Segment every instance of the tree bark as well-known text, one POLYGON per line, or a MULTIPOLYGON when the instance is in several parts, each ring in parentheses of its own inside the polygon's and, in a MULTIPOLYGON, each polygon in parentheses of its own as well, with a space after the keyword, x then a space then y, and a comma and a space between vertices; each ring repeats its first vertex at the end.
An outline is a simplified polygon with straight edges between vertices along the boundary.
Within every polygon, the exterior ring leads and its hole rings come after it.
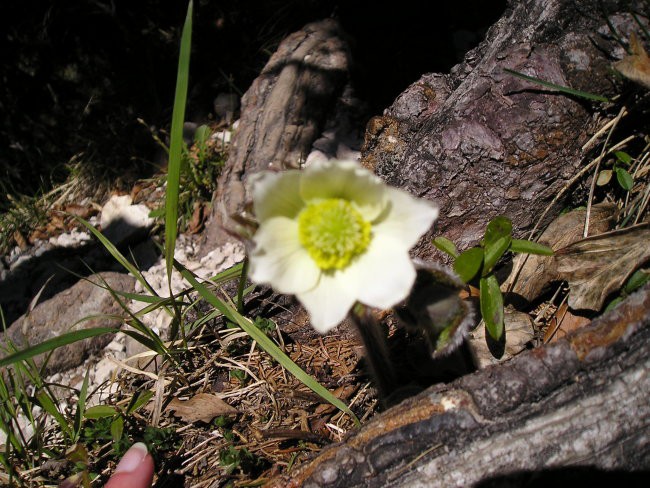
MULTIPOLYGON (((506 67, 559 85, 607 96, 617 93, 611 62, 624 56, 624 51, 614 37, 607 22, 614 26, 620 39, 628 39, 631 32, 639 29, 630 13, 645 11, 641 2, 580 0, 525 0, 512 3, 503 16, 488 32, 485 40, 448 74, 427 74, 407 89, 382 116, 371 120, 367 128, 362 162, 392 185, 408 190, 411 194, 438 202, 441 212, 435 230, 421 240, 416 252, 419 257, 430 258, 434 251, 429 244, 432 235, 445 235, 463 249, 475 244, 490 219, 501 214, 511 218, 518 235, 531 231, 544 210, 558 193, 581 170, 589 151, 582 148, 603 122, 593 112, 600 104, 563 94, 520 79, 504 71, 506 67)), ((547 222, 563 208, 566 199, 561 199, 547 215, 547 222)))
POLYGON ((445 385, 436 385, 377 416, 343 443, 325 450, 316 458, 287 477, 275 480, 270 486, 347 488, 358 487, 467 487, 480 483, 484 486, 520 486, 533 480, 565 480, 573 475, 593 476, 596 469, 599 478, 619 469, 619 476, 650 469, 650 338, 650 285, 607 314, 593 321, 591 325, 551 345, 525 353, 505 364, 493 366, 445 385))

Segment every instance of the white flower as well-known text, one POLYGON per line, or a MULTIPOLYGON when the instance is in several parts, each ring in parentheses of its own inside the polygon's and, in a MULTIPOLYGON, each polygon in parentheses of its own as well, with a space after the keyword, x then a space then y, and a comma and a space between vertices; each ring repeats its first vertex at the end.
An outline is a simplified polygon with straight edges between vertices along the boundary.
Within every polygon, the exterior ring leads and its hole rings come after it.
POLYGON ((279 173, 265 172, 258 175, 252 185, 254 211, 260 225, 253 238, 254 246, 250 254, 250 277, 253 282, 270 284, 277 292, 295 295, 310 313, 312 326, 321 333, 325 333, 342 321, 355 302, 382 309, 390 308, 408 295, 415 278, 414 266, 408 254, 409 250, 430 227, 438 215, 438 209, 429 201, 415 199, 404 191, 386 186, 379 178, 353 161, 332 161, 315 162, 303 171, 293 170, 279 173))

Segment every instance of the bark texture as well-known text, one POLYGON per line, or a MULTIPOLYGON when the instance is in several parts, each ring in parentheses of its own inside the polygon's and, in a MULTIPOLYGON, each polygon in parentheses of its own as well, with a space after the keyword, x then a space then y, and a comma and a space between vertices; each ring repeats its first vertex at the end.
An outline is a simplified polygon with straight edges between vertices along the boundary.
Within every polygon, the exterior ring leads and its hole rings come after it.
POLYGON ((505 364, 490 367, 446 385, 437 385, 377 416, 343 443, 327 449, 288 478, 276 480, 272 486, 349 488, 356 487, 466 487, 482 483, 486 486, 522 486, 534 472, 537 476, 565 467, 585 467, 601 470, 647 471, 650 467, 650 365, 650 286, 630 297, 616 309, 596 320, 589 326, 551 345, 527 352, 505 364))
POLYGON ((205 254, 228 238, 222 227, 233 227, 230 215, 242 212, 246 197, 246 181, 251 175, 263 170, 280 170, 299 167, 308 154, 314 141, 320 134, 327 118, 334 107, 348 80, 349 54, 348 46, 338 23, 333 18, 306 25, 302 30, 292 34, 283 41, 242 99, 242 111, 239 125, 228 160, 218 182, 218 189, 213 199, 213 210, 205 231, 202 250, 205 254))
MULTIPOLYGON (((624 51, 614 38, 607 21, 614 27, 621 38, 628 39, 631 32, 638 28, 630 12, 643 10, 642 5, 624 1, 568 0, 525 0, 512 3, 501 19, 490 29, 484 42, 466 55, 465 62, 453 68, 450 74, 427 74, 407 89, 384 114, 368 123, 362 161, 389 183, 407 190, 414 195, 436 201, 441 207, 441 216, 434 231, 423 239, 415 254, 427 259, 434 252, 429 244, 431 235, 445 235, 464 249, 476 243, 490 218, 500 214, 510 217, 520 235, 531 230, 548 204, 585 163, 584 145, 601 123, 593 114, 597 104, 555 92, 505 73, 505 67, 560 85, 608 96, 617 92, 610 62, 623 57, 624 51)), ((555 217, 563 204, 562 200, 546 217, 555 217)))

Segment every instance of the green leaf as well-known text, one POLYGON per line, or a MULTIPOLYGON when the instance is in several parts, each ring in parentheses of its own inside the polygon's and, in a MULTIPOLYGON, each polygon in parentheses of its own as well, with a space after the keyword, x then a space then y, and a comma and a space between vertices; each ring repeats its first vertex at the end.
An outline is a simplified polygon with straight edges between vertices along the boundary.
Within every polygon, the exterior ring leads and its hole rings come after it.
POLYGON ((631 293, 650 281, 650 270, 644 269, 639 269, 632 274, 624 286, 623 291, 627 294, 631 293))
POLYGON ((511 238, 509 235, 497 239, 495 242, 485 245, 484 256, 483 274, 484 276, 491 272, 492 269, 497 262, 508 249, 511 244, 511 238))
POLYGON ((151 218, 159 218, 165 216, 165 209, 163 208, 158 208, 150 211, 148 215, 151 218))
POLYGON ((497 216, 488 223, 486 229, 483 244, 484 248, 486 248, 500 239, 504 237, 511 237, 512 233, 512 222, 507 217, 501 216, 497 216))
POLYGON ((83 413, 85 409, 88 391, 89 377, 89 368, 86 372, 82 386, 79 393, 77 405, 74 417, 73 428, 73 442, 77 442, 80 436, 82 428, 83 413))
POLYGON ((550 256, 554 254, 553 250, 549 247, 532 241, 516 239, 512 239, 510 246, 510 251, 518 253, 524 253, 550 256))
POLYGON ((433 239, 432 244, 438 249, 443 252, 444 252, 454 258, 458 258, 459 254, 455 245, 452 241, 444 237, 440 236, 433 239))
POLYGON ((619 184, 624 190, 629 191, 633 188, 634 182, 632 177, 627 170, 623 168, 617 167, 615 169, 617 180, 619 184))
POLYGON ((482 316, 486 326, 487 331, 494 340, 499 341, 503 333, 504 324, 503 297, 501 293, 498 281, 494 275, 490 275, 480 279, 480 307, 482 316))
POLYGON ((39 354, 51 351, 57 348, 88 338, 97 336, 108 333, 116 333, 121 330, 118 328, 99 327, 69 332, 48 340, 36 345, 24 349, 0 359, 0 367, 4 367, 26 359, 31 358, 39 354))
POLYGON ((604 312, 607 312, 613 309, 620 303, 624 300, 624 298, 620 296, 614 299, 605 307, 604 312))
POLYGON ((53 400, 45 390, 41 390, 36 394, 36 398, 40 406, 49 414, 55 419, 61 430, 66 436, 71 437, 72 435, 71 429, 63 415, 59 411, 56 405, 53 400))
POLYGON ((111 436, 114 444, 119 442, 122 437, 124 426, 124 418, 120 415, 115 418, 111 423, 110 428, 111 436))
POLYGON ((557 91, 571 95, 581 97, 589 100, 603 102, 609 102, 609 100, 605 97, 587 92, 580 91, 545 81, 538 78, 532 77, 516 71, 504 68, 504 71, 517 77, 557 91))
POLYGON ((453 266, 454 270, 458 275, 462 281, 466 283, 476 276, 483 263, 484 255, 483 249, 479 247, 475 247, 466 250, 456 259, 453 266))
POLYGON ((145 289, 146 289, 153 295, 157 295, 157 294, 137 268, 114 246, 112 242, 108 239, 92 225, 87 221, 81 217, 75 216, 75 219, 88 229, 100 242, 105 248, 116 260, 119 263, 141 283, 145 289))
POLYGON ((172 116, 172 124, 170 134, 170 145, 165 206, 165 253, 168 281, 170 290, 177 230, 179 191, 183 144, 183 131, 189 75, 190 50, 191 46, 193 2, 189 0, 186 18, 182 32, 173 111, 172 116))
POLYGON ((623 151, 616 151, 614 154, 618 161, 624 164, 629 165, 630 165, 632 161, 632 157, 627 153, 623 151))
POLYGON ((139 391, 134 394, 129 403, 125 411, 126 414, 129 415, 133 413, 146 404, 154 396, 154 392, 147 390, 145 391, 139 391))
POLYGON ((97 419, 101 418, 110 417, 117 414, 118 411, 115 407, 107 405, 97 405, 87 409, 84 413, 84 417, 87 419, 97 419))
POLYGON ((204 144, 207 140, 210 134, 210 130, 208 126, 204 124, 204 125, 199 126, 196 130, 194 136, 194 140, 199 144, 204 144))

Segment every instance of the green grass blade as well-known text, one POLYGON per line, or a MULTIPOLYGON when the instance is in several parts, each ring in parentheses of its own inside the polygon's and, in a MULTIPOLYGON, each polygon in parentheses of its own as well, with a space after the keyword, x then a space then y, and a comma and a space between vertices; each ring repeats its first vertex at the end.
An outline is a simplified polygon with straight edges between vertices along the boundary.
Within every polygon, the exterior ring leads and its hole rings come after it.
POLYGON ((14 363, 28 359, 40 354, 48 352, 60 347, 88 338, 94 337, 108 333, 116 333, 120 331, 120 328, 99 327, 69 332, 48 340, 41 343, 16 352, 0 359, 0 367, 5 367, 14 363))
POLYGON ((135 392, 128 405, 125 412, 126 415, 131 415, 147 403, 154 396, 154 392, 148 390, 144 391, 139 391, 135 392))
POLYGON ((186 18, 182 33, 175 94, 170 137, 170 145, 165 207, 165 253, 168 279, 170 290, 175 246, 177 233, 178 206, 182 151, 183 145, 183 128, 188 87, 190 54, 191 42, 193 1, 189 0, 186 18))
POLYGON ((130 273, 153 295, 157 295, 154 289, 149 284, 137 268, 131 263, 126 258, 113 244, 113 243, 87 221, 81 217, 75 216, 75 219, 87 228, 100 242, 106 249, 116 260, 119 263, 130 273))
MULTIPOLYGON (((103 288, 109 292, 115 301, 131 319, 128 324, 149 338, 155 346, 154 350, 160 354, 167 354, 165 346, 159 336, 150 328, 140 321, 140 320, 126 305, 104 279, 101 275, 97 275, 98 279, 103 283, 103 288)), ((113 319, 125 321, 125 318, 118 315, 112 315, 113 319)), ((79 321, 87 320, 92 317, 85 317, 79 321)), ((123 332, 128 333, 131 331, 125 330, 123 332)), ((165 310, 169 312, 169 309, 165 308, 165 310)))
POLYGON ((77 442, 81 434, 81 430, 83 418, 83 414, 85 410, 86 406, 86 402, 88 393, 89 375, 89 369, 88 369, 84 378, 81 389, 79 393, 76 411, 75 412, 73 424, 73 436, 72 441, 77 442))
POLYGON ((603 102, 609 102, 609 99, 600 95, 573 89, 552 83, 533 77, 524 74, 510 69, 504 68, 504 71, 523 80, 529 81, 542 86, 548 88, 564 93, 594 101, 603 102))
POLYGON ((351 417, 356 425, 360 425, 359 420, 345 404, 304 371, 295 363, 267 336, 247 318, 238 313, 235 309, 220 300, 204 285, 198 282, 189 271, 177 263, 182 275, 206 301, 223 313, 226 317, 235 323, 260 345, 259 346, 299 380, 322 398, 351 417))
POLYGON ((69 438, 73 436, 69 425, 64 417, 59 411, 55 403, 51 397, 43 389, 36 394, 36 399, 45 412, 46 412, 54 418, 64 434, 69 438))

